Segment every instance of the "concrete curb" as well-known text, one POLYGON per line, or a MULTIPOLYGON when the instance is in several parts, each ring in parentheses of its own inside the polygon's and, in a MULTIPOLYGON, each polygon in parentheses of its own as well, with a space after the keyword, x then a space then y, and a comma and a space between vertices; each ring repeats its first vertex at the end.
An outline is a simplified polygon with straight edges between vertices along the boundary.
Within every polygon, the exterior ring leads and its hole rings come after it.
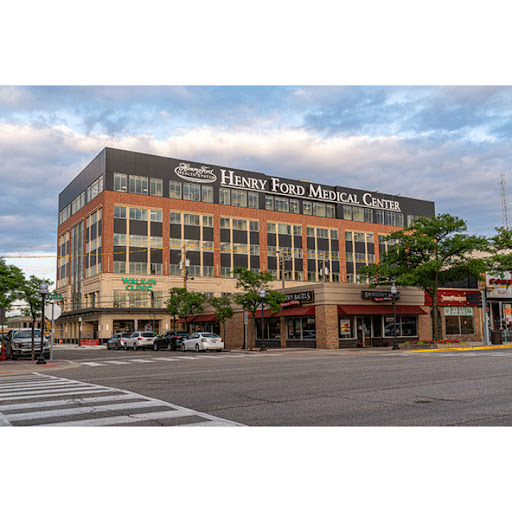
POLYGON ((461 351, 484 350, 505 349, 512 348, 512 344, 506 344, 508 345, 490 346, 481 346, 458 348, 429 349, 409 350, 405 350, 403 351, 409 353, 424 352, 446 352, 461 351))
POLYGON ((44 365, 38 365, 36 361, 6 361, 0 363, 0 383, 2 376, 6 376, 25 373, 24 374, 36 372, 40 373, 46 370, 50 371, 75 368, 80 366, 81 364, 66 360, 53 360, 48 362, 44 365))

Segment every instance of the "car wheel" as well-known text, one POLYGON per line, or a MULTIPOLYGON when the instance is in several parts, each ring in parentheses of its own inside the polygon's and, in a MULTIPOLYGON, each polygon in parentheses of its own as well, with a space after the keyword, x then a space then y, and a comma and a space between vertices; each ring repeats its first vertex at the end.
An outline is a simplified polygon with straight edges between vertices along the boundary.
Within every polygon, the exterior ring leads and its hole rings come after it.
POLYGON ((198 352, 200 351, 199 346, 199 344, 196 344, 195 347, 195 351, 198 352))
POLYGON ((155 351, 158 351, 159 349, 158 345, 155 341, 153 347, 154 352, 155 351))
POLYGON ((128 350, 128 346, 126 342, 125 341, 124 350, 127 351, 128 350))
POLYGON ((170 351, 172 351, 172 344, 170 341, 167 346, 167 350, 170 351))
POLYGON ((110 350, 111 348, 110 344, 107 344, 107 350, 110 350))
POLYGON ((184 343, 182 345, 182 352, 185 352, 186 351, 186 347, 184 343))
POLYGON ((222 349, 218 349, 215 351, 219 352, 222 352, 222 349))
POLYGON ((137 343, 134 343, 133 348, 133 349, 135 352, 138 348, 137 343))

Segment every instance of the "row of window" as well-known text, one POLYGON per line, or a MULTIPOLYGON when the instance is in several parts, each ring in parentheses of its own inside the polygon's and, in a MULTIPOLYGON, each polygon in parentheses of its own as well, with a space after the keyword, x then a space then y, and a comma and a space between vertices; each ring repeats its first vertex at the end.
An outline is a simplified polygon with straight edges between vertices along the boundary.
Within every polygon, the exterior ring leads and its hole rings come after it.
POLYGON ((121 192, 127 192, 137 194, 150 195, 160 197, 162 196, 163 186, 163 180, 155 178, 151 178, 140 176, 128 175, 120 173, 114 173, 114 191, 121 192))
POLYGON ((69 204, 59 212, 59 225, 67 220, 98 195, 104 190, 104 179, 103 175, 98 178, 82 192, 69 204))

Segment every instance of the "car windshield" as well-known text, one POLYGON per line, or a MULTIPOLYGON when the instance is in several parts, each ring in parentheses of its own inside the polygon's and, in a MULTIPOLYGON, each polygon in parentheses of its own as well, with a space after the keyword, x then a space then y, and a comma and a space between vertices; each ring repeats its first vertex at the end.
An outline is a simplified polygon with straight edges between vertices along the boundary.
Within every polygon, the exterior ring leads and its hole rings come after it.
POLYGON ((155 337, 156 335, 155 333, 151 332, 143 332, 142 335, 142 337, 155 337))
MULTIPOLYGON (((31 338, 32 336, 31 330, 27 330, 29 331, 19 331, 15 333, 14 332, 13 339, 22 338, 31 338)), ((34 332, 34 337, 41 337, 41 332, 39 329, 35 329, 34 332)))
POLYGON ((202 337, 206 338, 219 337, 216 334, 212 333, 201 333, 202 337))

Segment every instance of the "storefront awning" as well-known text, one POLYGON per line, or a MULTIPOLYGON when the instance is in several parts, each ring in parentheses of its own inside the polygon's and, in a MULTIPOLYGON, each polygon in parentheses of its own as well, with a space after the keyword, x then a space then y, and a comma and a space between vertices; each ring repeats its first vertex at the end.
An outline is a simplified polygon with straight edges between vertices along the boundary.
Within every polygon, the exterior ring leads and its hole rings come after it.
POLYGON ((299 306, 301 307, 286 308, 281 311, 274 316, 278 317, 302 316, 315 316, 315 306, 299 306))
MULTIPOLYGON (((267 318, 275 316, 269 311, 271 310, 264 310, 264 318, 267 318)), ((261 318, 261 310, 257 310, 255 316, 257 318, 261 318)), ((249 318, 253 318, 253 317, 252 313, 249 313, 249 318)))
MULTIPOLYGON (((393 315, 393 306, 388 305, 384 306, 370 305, 338 305, 338 315, 393 315)), ((396 314, 405 315, 422 315, 427 314, 420 306, 414 306, 396 305, 396 314)))
POLYGON ((195 317, 193 321, 194 323, 203 322, 213 322, 217 320, 217 318, 216 314, 203 314, 195 317))

